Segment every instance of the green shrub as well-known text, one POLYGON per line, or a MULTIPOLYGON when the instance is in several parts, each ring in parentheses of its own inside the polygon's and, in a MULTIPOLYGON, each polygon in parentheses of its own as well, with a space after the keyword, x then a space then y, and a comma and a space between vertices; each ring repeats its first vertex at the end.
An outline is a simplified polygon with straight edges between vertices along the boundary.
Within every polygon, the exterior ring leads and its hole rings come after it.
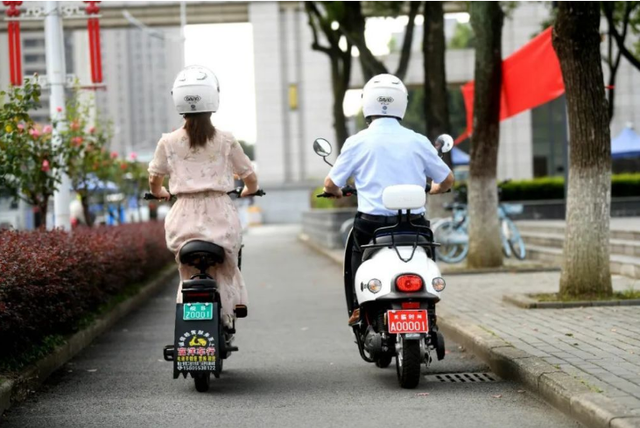
MULTIPOLYGON (((551 200, 564 198, 564 177, 544 177, 530 180, 526 180, 510 181, 500 185, 502 201, 551 200)), ((612 197, 640 197, 640 173, 629 173, 627 174, 612 175, 612 197)), ((455 189, 461 194, 461 202, 466 202, 466 183, 456 183, 455 189)))
POLYGON ((319 186, 312 191, 310 195, 310 204, 311 208, 316 209, 331 209, 335 208, 335 199, 323 198, 317 198, 317 195, 323 193, 323 186, 319 186))

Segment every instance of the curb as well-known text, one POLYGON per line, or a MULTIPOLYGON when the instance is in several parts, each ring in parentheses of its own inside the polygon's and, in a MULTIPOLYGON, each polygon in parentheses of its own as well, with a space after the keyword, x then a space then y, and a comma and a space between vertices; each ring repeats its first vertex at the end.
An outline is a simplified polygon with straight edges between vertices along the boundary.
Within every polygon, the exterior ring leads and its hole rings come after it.
MULTIPOLYGON (((494 334, 476 325, 468 323, 447 313, 438 315, 438 323, 444 334, 471 351, 490 366, 492 371, 502 378, 516 381, 522 384, 528 389, 536 393, 557 409, 590 428, 640 428, 640 416, 626 407, 603 395, 592 391, 586 384, 541 359, 516 348, 494 334)), ((309 241, 308 237, 300 235, 299 240, 339 264, 343 263, 327 250, 309 241)))
POLYGON ((512 294, 503 296, 503 301, 524 309, 562 309, 569 308, 592 307, 617 306, 636 306, 640 305, 640 299, 616 300, 586 301, 570 301, 566 302, 558 301, 541 302, 534 299, 525 294, 512 294))
POLYGON ((161 290, 167 283, 171 279, 177 275, 177 270, 173 264, 166 268, 154 279, 142 287, 138 293, 125 301, 117 305, 107 313, 94 320, 91 325, 67 338, 65 343, 57 348, 50 354, 27 368, 15 379, 0 379, 5 381, 0 384, 0 416, 14 403, 25 399, 29 393, 37 389, 49 376, 81 351, 90 345, 93 340, 108 330, 122 318, 140 307, 147 299, 161 290))
POLYGON ((594 392, 584 383, 541 359, 516 348, 507 342, 475 325, 467 323, 454 316, 438 315, 439 325, 445 334, 471 351, 488 364, 492 370, 500 377, 520 382, 528 389, 538 394, 556 408, 590 428, 640 428, 640 416, 609 398, 594 392))

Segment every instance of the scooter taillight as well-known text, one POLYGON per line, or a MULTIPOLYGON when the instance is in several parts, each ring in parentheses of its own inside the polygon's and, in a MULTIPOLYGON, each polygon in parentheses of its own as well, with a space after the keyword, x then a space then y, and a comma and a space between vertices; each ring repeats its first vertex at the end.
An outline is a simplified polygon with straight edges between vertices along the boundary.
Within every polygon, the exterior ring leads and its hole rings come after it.
POLYGON ((405 292, 416 292, 421 290, 423 286, 423 281, 421 277, 417 275, 400 275, 396 280, 396 286, 398 291, 405 292))
POLYGON ((420 302, 402 302, 401 306, 403 310, 404 309, 420 309, 420 302))

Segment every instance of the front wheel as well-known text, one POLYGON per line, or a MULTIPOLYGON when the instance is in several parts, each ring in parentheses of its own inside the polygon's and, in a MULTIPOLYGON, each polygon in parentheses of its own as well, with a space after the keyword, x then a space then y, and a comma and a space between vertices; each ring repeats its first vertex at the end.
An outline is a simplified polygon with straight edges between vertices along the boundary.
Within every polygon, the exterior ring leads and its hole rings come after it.
POLYGON ((210 382, 210 374, 211 373, 208 372, 204 373, 200 373, 194 374, 194 379, 195 387, 198 392, 206 392, 209 390, 210 382))
POLYGON ((401 387, 407 389, 412 389, 417 387, 419 383, 421 374, 421 363, 420 342, 417 340, 411 340, 407 341, 402 339, 402 345, 398 352, 396 359, 396 365, 398 380, 401 387))
POLYGON ((457 223, 451 220, 445 220, 433 226, 434 240, 442 245, 435 248, 436 254, 436 259, 448 263, 458 263, 465 259, 467 255, 469 247, 468 238, 464 225, 461 223, 457 223))

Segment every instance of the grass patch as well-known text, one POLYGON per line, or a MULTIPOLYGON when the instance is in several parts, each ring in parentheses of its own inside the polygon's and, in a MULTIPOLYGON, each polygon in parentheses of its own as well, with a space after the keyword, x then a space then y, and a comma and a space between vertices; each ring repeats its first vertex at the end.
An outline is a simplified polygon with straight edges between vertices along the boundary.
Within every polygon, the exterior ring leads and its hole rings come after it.
POLYGON ((570 296, 564 296, 557 293, 550 293, 530 294, 527 296, 540 302, 568 302, 591 301, 629 300, 633 300, 640 299, 640 290, 629 289, 627 290, 614 292, 611 296, 599 295, 588 295, 576 297, 570 296))

